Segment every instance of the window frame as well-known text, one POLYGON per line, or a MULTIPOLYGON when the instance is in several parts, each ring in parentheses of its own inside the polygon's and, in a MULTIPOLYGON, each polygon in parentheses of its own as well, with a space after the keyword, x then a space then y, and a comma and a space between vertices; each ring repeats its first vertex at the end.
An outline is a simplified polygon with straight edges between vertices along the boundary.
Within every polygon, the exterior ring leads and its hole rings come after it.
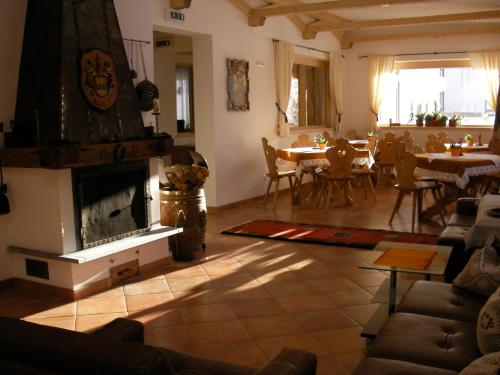
MULTIPOLYGON (((324 124, 300 126, 300 118, 304 117, 302 115, 307 110, 303 102, 299 100, 299 123, 290 123, 289 126, 290 132, 299 132, 316 131, 327 128, 331 128, 330 122, 329 120, 331 115, 330 96, 330 85, 329 62, 330 61, 314 57, 295 53, 293 64, 301 65, 319 68, 324 68, 326 73, 326 93, 325 97, 326 103, 326 123, 324 124)), ((299 80, 299 91, 301 85, 299 80)), ((300 91, 299 96, 300 98, 300 91)))
MULTIPOLYGON (((177 72, 177 67, 190 68, 189 96, 190 113, 191 121, 191 131, 179 132, 176 129, 176 136, 183 137, 193 136, 195 133, 196 126, 194 106, 194 68, 192 63, 184 62, 175 62, 175 71, 177 72)), ((176 119, 177 117, 177 102, 176 104, 176 119)), ((177 73, 176 75, 176 88, 177 86, 177 73)), ((177 99, 177 93, 176 95, 176 101, 177 99)))
MULTIPOLYGON (((472 65, 469 57, 463 57, 461 58, 451 58, 433 59, 411 60, 403 60, 395 61, 394 64, 393 71, 407 69, 427 69, 425 68, 433 69, 456 68, 470 68, 472 65)), ((476 124, 478 125, 470 124, 468 125, 461 125, 458 129, 492 129, 493 125, 476 124)), ((413 124, 410 125, 402 124, 397 125, 397 127, 428 129, 428 127, 420 127, 413 124)), ((387 124, 378 124, 378 128, 386 128, 395 127, 395 125, 387 124)), ((446 129, 450 129, 447 126, 446 129)))

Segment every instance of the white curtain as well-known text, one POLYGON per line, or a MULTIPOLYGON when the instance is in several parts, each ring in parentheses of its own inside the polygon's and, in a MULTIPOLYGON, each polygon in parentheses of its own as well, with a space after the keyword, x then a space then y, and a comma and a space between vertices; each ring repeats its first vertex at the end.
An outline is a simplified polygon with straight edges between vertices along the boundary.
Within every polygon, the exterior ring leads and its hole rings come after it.
POLYGON ((190 101, 190 73, 191 71, 189 67, 181 66, 176 67, 176 71, 177 109, 177 120, 184 120, 184 130, 191 130, 190 101))
POLYGON ((336 132, 340 131, 343 111, 343 97, 342 93, 343 87, 343 73, 344 67, 343 58, 340 53, 330 52, 329 76, 330 82, 330 99, 331 103, 330 122, 336 132))
POLYGON ((275 68, 276 94, 276 104, 278 111, 278 132, 279 136, 283 137, 289 134, 289 126, 286 120, 286 116, 285 114, 287 110, 289 100, 294 56, 294 46, 292 43, 284 41, 276 41, 274 44, 275 68))
POLYGON ((483 81, 484 91, 486 94, 488 104, 491 110, 496 111, 497 94, 499 86, 500 64, 500 51, 485 51, 483 52, 474 52, 470 54, 472 67, 474 71, 480 75, 483 81))
POLYGON ((394 56, 369 56, 368 60, 370 76, 370 108, 371 112, 370 117, 370 128, 376 131, 378 118, 378 112, 380 108, 386 88, 388 88, 392 79, 392 72, 394 64, 394 56))

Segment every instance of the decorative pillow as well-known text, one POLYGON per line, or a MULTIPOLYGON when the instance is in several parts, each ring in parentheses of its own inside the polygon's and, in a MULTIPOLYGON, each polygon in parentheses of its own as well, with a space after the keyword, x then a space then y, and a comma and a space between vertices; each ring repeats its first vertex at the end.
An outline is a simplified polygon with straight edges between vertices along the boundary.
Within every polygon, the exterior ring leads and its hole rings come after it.
POLYGON ((500 286, 490 297, 480 311, 477 324, 476 331, 477 343, 482 353, 485 354, 496 352, 500 352, 500 286))
POLYGON ((458 375, 498 375, 500 366, 500 352, 496 352, 481 357, 477 359, 472 362, 465 368, 458 375))
POLYGON ((495 241, 495 235, 490 235, 484 247, 475 251, 462 271, 453 281, 453 285, 467 289, 471 291, 479 293, 486 296, 490 296, 497 288, 500 284, 500 258, 497 254, 496 250, 493 245, 495 241))

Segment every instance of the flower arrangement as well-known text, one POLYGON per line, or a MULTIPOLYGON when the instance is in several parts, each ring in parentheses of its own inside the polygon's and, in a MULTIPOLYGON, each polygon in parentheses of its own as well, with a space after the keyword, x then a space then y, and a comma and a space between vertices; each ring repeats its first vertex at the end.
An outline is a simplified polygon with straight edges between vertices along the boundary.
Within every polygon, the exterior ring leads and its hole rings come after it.
POLYGON ((450 148, 451 156, 460 156, 462 153, 462 142, 460 141, 456 142, 451 142, 450 144, 450 148))
POLYGON ((367 132, 367 136, 370 137, 377 137, 378 139, 378 136, 375 131, 370 130, 370 131, 367 132))
POLYGON ((471 134, 467 133, 466 135, 465 133, 464 139, 469 147, 472 146, 473 146, 473 138, 471 134))

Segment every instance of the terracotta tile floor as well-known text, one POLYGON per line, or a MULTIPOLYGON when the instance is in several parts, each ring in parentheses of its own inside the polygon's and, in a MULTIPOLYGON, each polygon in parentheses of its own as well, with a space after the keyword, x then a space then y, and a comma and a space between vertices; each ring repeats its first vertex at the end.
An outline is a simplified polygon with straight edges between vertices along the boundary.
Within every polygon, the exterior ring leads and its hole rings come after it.
MULTIPOLYGON (((0 315, 12 316, 43 324, 81 331, 90 331, 118 317, 125 316, 143 322, 146 328, 145 340, 147 344, 169 347, 214 359, 255 366, 263 365, 284 346, 302 348, 316 353, 319 359, 318 374, 323 375, 349 374, 365 356, 366 342, 359 334, 376 307, 371 301, 371 297, 387 276, 380 272, 357 269, 357 264, 373 255, 368 250, 273 241, 243 237, 220 235, 220 230, 252 219, 272 219, 406 231, 410 231, 411 217, 410 201, 405 201, 391 228, 387 223, 396 195, 392 188, 388 187, 377 192, 378 203, 364 199, 362 192, 355 188, 355 205, 332 207, 328 213, 322 209, 291 207, 288 196, 279 197, 275 212, 270 205, 265 209, 261 202, 255 202, 209 215, 206 239, 207 250, 191 263, 176 263, 164 270, 132 280, 125 285, 77 302, 70 302, 24 290, 12 289, 0 290, 0 315)), ((417 225, 418 232, 439 233, 441 229, 438 223, 431 222, 424 225, 417 225)))

